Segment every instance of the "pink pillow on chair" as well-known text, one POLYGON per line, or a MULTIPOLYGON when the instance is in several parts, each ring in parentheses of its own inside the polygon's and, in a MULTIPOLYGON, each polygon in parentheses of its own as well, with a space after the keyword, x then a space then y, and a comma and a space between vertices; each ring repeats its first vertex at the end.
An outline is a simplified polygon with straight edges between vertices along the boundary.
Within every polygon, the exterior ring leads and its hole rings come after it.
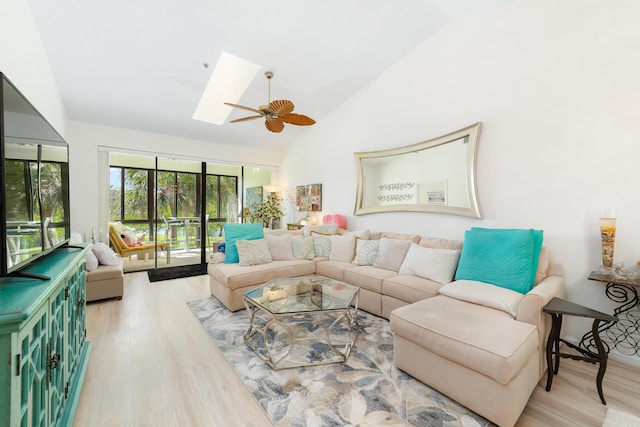
POLYGON ((345 229, 346 229, 346 220, 344 216, 339 214, 328 214, 323 216, 323 221, 322 219, 323 224, 337 224, 338 228, 345 229))

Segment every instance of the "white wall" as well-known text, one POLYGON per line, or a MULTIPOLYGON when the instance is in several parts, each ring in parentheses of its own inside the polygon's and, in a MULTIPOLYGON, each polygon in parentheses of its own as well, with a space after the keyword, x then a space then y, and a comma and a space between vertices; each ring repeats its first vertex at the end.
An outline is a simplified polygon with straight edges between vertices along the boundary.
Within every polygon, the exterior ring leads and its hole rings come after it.
MULTIPOLYGON (((640 2, 629 0, 521 0, 456 21, 426 41, 296 141, 292 142, 281 166, 280 186, 319 181, 323 186, 323 211, 348 215, 347 228, 385 230, 460 239, 470 226, 539 228, 545 231, 545 244, 551 248, 553 259, 564 266, 568 298, 596 309, 611 310, 602 284, 586 280, 590 271, 598 268, 600 262, 599 207, 617 207, 619 213, 615 260, 634 268, 640 257, 640 110, 637 105, 640 99, 640 2), (479 145, 477 176, 480 201, 484 216, 481 220, 427 213, 386 213, 353 217, 356 183, 353 152, 385 149, 420 142, 461 128, 479 121, 484 122, 479 145)), ((568 318, 566 333, 573 340, 591 328, 588 323, 568 318)))
POLYGON ((66 115, 60 93, 29 7, 26 0, 3 1, 0 16, 0 72, 4 73, 18 89, 50 123, 64 137, 66 115))

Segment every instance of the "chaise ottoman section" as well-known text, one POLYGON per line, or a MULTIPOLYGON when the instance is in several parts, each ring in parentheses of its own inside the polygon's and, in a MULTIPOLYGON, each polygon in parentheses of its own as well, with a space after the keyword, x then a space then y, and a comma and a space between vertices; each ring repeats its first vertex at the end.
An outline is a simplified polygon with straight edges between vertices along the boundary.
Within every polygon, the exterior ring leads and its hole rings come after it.
POLYGON ((511 426, 517 421, 540 377, 538 360, 540 343, 537 328, 529 323, 516 321, 508 312, 439 295, 394 310, 390 317, 391 328, 394 333, 394 360, 397 367, 501 426, 511 426))
POLYGON ((290 260, 286 261, 272 261, 266 264, 247 266, 242 266, 237 263, 228 264, 220 263, 209 263, 208 268, 210 290, 212 295, 222 302, 230 311, 236 311, 244 308, 243 297, 244 293, 259 286, 272 279, 301 276, 315 274, 315 262, 311 260, 290 260))

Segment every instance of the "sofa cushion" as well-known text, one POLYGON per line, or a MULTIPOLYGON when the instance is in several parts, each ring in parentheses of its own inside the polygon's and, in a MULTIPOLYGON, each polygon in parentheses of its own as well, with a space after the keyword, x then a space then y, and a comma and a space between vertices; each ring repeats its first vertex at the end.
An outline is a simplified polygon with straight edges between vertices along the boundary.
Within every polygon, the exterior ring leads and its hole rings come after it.
POLYGON ((367 240, 359 238, 356 238, 356 252, 353 260, 353 264, 360 265, 373 265, 374 262, 378 254, 379 246, 379 240, 367 240))
POLYGON ((384 279, 382 286, 382 294, 389 296, 411 303, 432 297, 438 294, 439 290, 443 285, 440 283, 413 275, 399 275, 384 279))
POLYGON ((453 240, 441 238, 429 237, 422 236, 418 245, 430 248, 447 249, 458 250, 462 249, 463 245, 463 240, 453 240))
POLYGON ((489 377, 502 384, 507 384, 520 371, 540 345, 536 329, 533 325, 515 320, 505 312, 480 305, 472 304, 444 296, 439 295, 393 310, 390 317, 391 328, 394 333, 442 357, 469 368, 489 377))
POLYGON ((472 229, 465 232, 465 239, 456 276, 456 280, 474 280, 492 284, 510 289, 524 294, 531 290, 534 283, 541 243, 541 235, 532 229, 472 229), (540 236, 536 239, 536 234, 540 236))
MULTIPOLYGON (((419 235, 413 234, 406 234, 390 232, 384 232, 380 233, 380 239, 385 238, 399 240, 408 240, 412 242, 413 243, 419 243, 421 239, 419 235)), ((372 237, 368 238, 372 239, 372 237)))
POLYGON ((402 264, 399 269, 399 274, 406 275, 415 275, 426 279, 430 279, 443 284, 451 282, 456 270, 460 253, 460 250, 442 249, 430 248, 411 243, 411 244, 402 264))
POLYGON ((293 259, 292 240, 288 235, 275 235, 265 234, 265 239, 268 245, 272 260, 289 260, 293 259))
POLYGON ((380 239, 378 253, 372 266, 397 272, 402 264, 403 261, 411 243, 409 240, 401 240, 386 238, 380 239))
POLYGON ((118 264, 114 265, 104 265, 100 266, 94 270, 86 274, 86 281, 89 282, 112 279, 120 278, 124 277, 123 270, 122 260, 119 260, 118 264))
POLYGON ((344 281, 344 271, 355 266, 352 263, 340 261, 325 260, 327 261, 320 261, 316 262, 316 273, 317 275, 329 277, 337 280, 344 281))
POLYGON ((329 256, 329 260, 335 261, 350 262, 354 260, 356 236, 354 235, 332 235, 330 238, 330 245, 331 247, 329 256))
POLYGON ((357 230, 353 231, 339 230, 339 234, 343 236, 354 236, 359 239, 364 239, 368 240, 369 238, 369 231, 370 230, 367 229, 363 230, 357 230))
POLYGON ((355 266, 351 268, 344 270, 344 281, 368 290, 381 294, 383 281, 391 277, 397 276, 397 272, 371 266, 355 266))
POLYGON ((466 280, 460 280, 445 285, 440 289, 440 293, 449 297, 468 302, 482 305, 504 311, 515 318, 517 314, 520 303, 525 296, 521 293, 486 283, 466 280))
POLYGON ((323 234, 328 234, 330 235, 338 233, 338 225, 334 223, 330 224, 318 225, 307 225, 303 227, 303 235, 306 237, 310 237, 312 232, 315 232, 323 234))
POLYGON ((259 239, 255 240, 237 240, 236 244, 239 260, 239 265, 243 266, 247 266, 265 264, 271 262, 272 260, 271 254, 269 250, 269 246, 265 239, 259 239))
POLYGON ((239 259, 237 249, 235 242, 238 240, 255 240, 264 238, 263 224, 248 224, 226 223, 224 225, 225 247, 225 263, 238 263, 239 259))
POLYGON ((217 281, 231 290, 242 288, 248 286, 261 284, 276 278, 301 276, 315 273, 315 262, 308 260, 292 260, 288 261, 275 261, 265 264, 250 266, 241 266, 237 263, 227 264, 208 264, 208 273, 217 281))

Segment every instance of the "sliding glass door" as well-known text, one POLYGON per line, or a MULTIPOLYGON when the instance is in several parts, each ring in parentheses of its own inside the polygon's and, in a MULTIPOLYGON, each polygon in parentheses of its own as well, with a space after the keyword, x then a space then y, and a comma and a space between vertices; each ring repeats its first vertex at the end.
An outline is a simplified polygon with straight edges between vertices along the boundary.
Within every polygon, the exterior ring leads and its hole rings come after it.
POLYGON ((189 266, 205 266, 212 251, 216 251, 224 239, 222 226, 227 222, 238 222, 241 208, 238 194, 241 187, 243 167, 234 165, 223 165, 198 161, 114 153, 110 153, 110 187, 109 200, 111 246, 115 249, 126 246, 119 254, 124 258, 125 272, 174 268, 189 270, 189 266))
POLYGON ((155 222, 156 226, 156 241, 166 243, 165 249, 170 251, 169 262, 158 260, 156 268, 166 268, 202 264, 206 262, 206 253, 207 249, 202 237, 206 228, 207 219, 203 207, 203 182, 202 177, 203 166, 202 162, 186 160, 180 160, 158 157, 156 168, 155 196, 156 212, 155 222))

